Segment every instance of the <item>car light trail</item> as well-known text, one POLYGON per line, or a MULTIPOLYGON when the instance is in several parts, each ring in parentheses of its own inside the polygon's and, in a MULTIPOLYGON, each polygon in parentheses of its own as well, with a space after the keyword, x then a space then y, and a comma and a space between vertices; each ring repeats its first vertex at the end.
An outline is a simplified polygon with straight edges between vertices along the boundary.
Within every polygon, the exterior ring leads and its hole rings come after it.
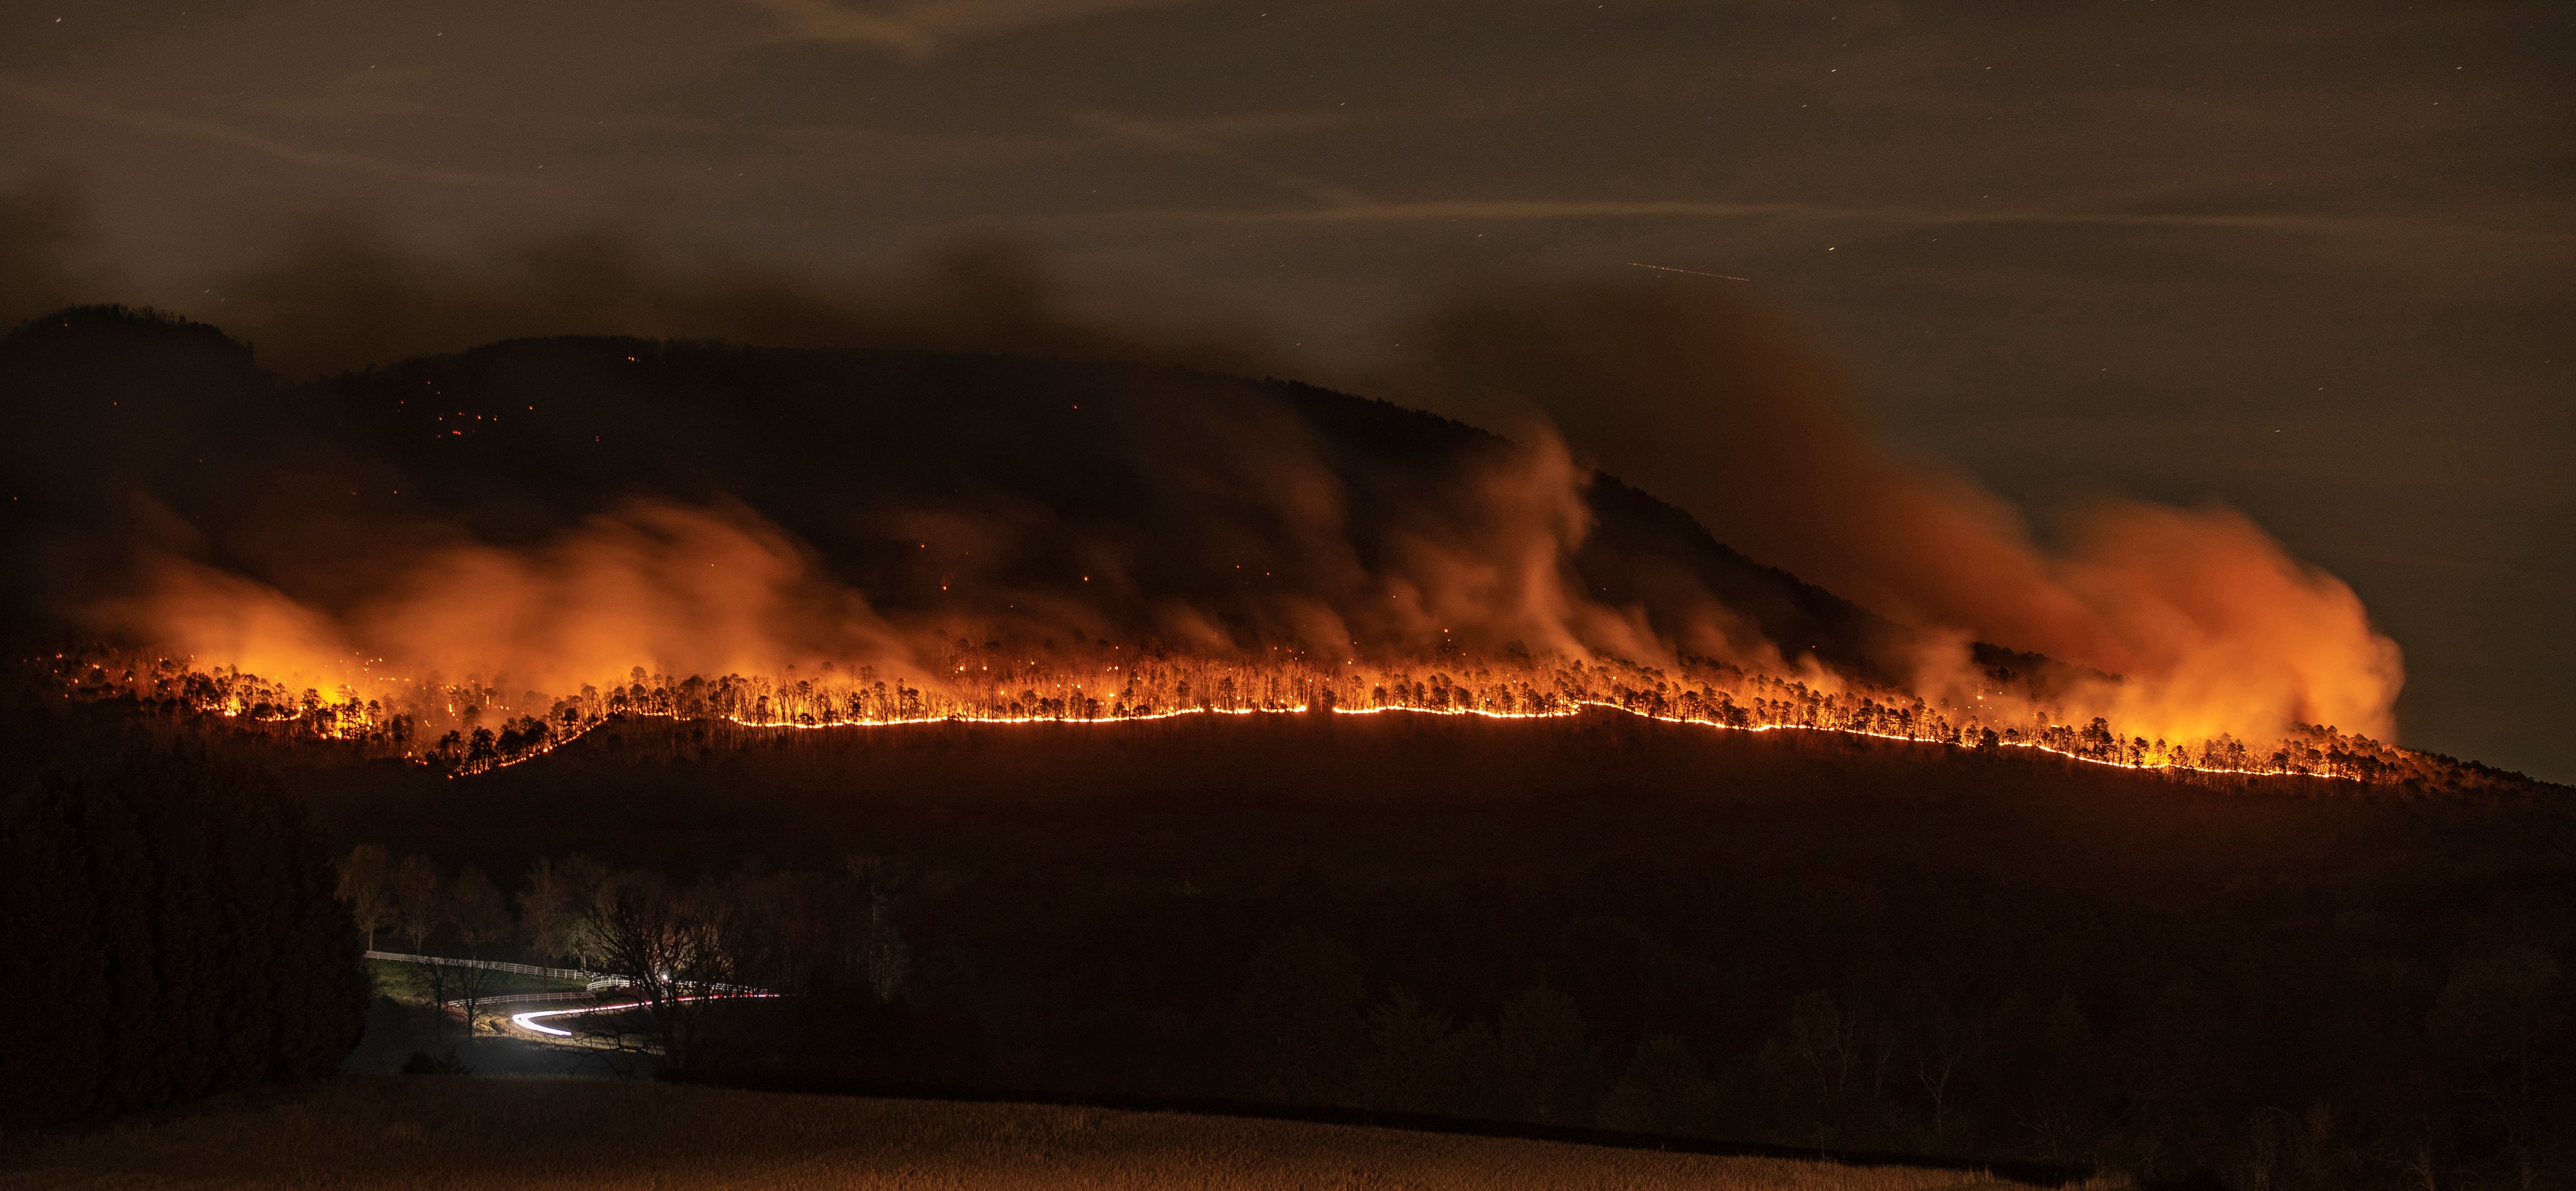
MULTIPOLYGON (((536 1011, 513 1015, 510 1020, 513 1025, 529 1032, 556 1037, 573 1037, 573 1031, 540 1024, 538 1019, 619 1011, 649 1006, 650 1002, 638 1001, 618 1004, 593 1006, 572 1009, 536 1011)), ((672 999, 680 1002, 713 999, 731 1000, 768 998, 780 995, 773 993, 725 993, 672 999)))

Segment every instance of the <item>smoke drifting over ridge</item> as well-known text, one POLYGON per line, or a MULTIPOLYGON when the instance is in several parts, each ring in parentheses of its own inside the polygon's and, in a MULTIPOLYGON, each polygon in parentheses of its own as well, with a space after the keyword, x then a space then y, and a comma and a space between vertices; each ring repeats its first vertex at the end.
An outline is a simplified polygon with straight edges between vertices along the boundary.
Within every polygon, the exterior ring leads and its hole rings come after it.
MULTIPOLYGON (((1653 281, 1620 287, 1540 286, 1469 300, 1435 316, 1411 338, 1430 345, 1411 371, 1391 382, 1438 409, 1533 408, 1708 525, 1720 540, 1932 634, 2004 643, 2131 679, 2101 699, 2124 716, 2182 736, 2235 729, 2273 717, 2391 737, 2403 661, 2344 582, 2299 561, 2243 515, 2223 508, 2182 509, 2131 501, 2104 501, 2068 514, 2058 546, 2042 546, 2019 510, 1964 478, 1898 459, 1850 418, 1849 381, 1803 329, 1726 287, 1653 281)), ((1955 650, 1924 658, 1918 688, 1956 686, 1965 655, 1955 650)))
MULTIPOLYGON (((2160 735, 2261 734, 2312 721, 2387 738, 2401 664, 2345 585, 2300 563, 2236 513, 2116 503, 2078 513, 2061 548, 2042 548, 2010 506, 1968 483, 1896 461, 1847 420, 1834 368, 1788 322, 1746 301, 1649 284, 1621 288, 1503 287, 1430 316, 1432 350, 1387 390, 1441 408, 1542 410, 1582 452, 1609 459, 1701 518, 1722 541, 1919 629, 1901 662, 1918 693, 1955 696, 1980 682, 1965 645, 1972 638, 2035 651, 2127 678, 2082 693, 2082 702, 2160 735)), ((871 549, 930 524, 991 544, 987 558, 949 560, 1007 614, 961 631, 1109 639, 1145 635, 1193 649, 1420 650, 1454 642, 1651 660, 1691 652, 1785 670, 1797 644, 1769 639, 1719 598, 1649 611, 1596 600, 1571 568, 1590 527, 1582 495, 1591 478, 1543 433, 1510 466, 1445 476, 1387 507, 1413 511, 1350 527, 1337 474, 1257 430, 1228 447, 1218 427, 1244 410, 1198 408, 1197 444, 1158 452, 1162 504, 1228 510, 1150 543, 1019 503, 879 508, 871 549), (1258 597, 1174 591, 1241 564, 1294 579, 1258 597), (1086 576, 1029 581, 1039 562, 1086 576)), ((731 492, 611 502, 606 488, 577 524, 493 539, 415 526, 386 540, 443 544, 370 561, 340 599, 287 591, 223 558, 294 548, 224 546, 206 561, 157 564, 151 583, 93 607, 211 654, 258 640, 550 683, 623 670, 618 655, 678 672, 861 656, 898 673, 934 665, 916 643, 937 617, 919 566, 852 574, 829 564, 848 543, 817 541, 773 520, 776 502, 731 492), (732 577, 723 590, 695 584, 698 569, 732 577)), ((994 350, 1080 359, 1165 359, 1250 373, 1272 352, 1241 331, 1125 332, 1064 318, 1034 265, 1005 249, 959 253, 892 292, 725 266, 682 267, 612 236, 573 237, 509 254, 486 270, 431 268, 341 224, 227 283, 226 328, 262 344, 263 360, 305 375, 519 334, 615 331, 784 344, 994 350)), ((0 294, 87 293, 56 254, 11 251, 52 271, 0 294)), ((1125 428, 1138 444, 1186 437, 1149 418, 1125 428)))
MULTIPOLYGON (((622 335, 797 347, 886 347, 1162 362, 1233 373, 1258 373, 1277 353, 1257 327, 1194 315, 1160 323, 1088 319, 1070 312, 1035 254, 1009 240, 962 238, 877 275, 838 277, 751 264, 720 252, 689 253, 663 246, 649 234, 604 224, 489 240, 465 251, 423 252, 359 211, 333 211, 243 239, 255 247, 239 267, 187 280, 159 305, 257 346, 262 367, 294 381, 515 338, 551 335, 622 335)), ((78 186, 56 180, 0 192, 0 327, 74 304, 150 304, 123 275, 92 259, 87 205, 78 186)))

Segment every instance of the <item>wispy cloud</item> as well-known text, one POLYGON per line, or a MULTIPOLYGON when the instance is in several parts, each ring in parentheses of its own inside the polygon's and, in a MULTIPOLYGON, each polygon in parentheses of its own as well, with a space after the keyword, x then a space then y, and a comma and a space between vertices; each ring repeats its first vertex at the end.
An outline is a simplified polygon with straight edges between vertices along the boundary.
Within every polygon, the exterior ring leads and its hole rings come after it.
POLYGON ((949 43, 1036 27, 1068 23, 1125 11, 1176 6, 1194 0, 928 0, 860 5, 830 0, 742 0, 776 17, 781 35, 789 40, 876 45, 917 59, 933 56, 949 43))
POLYGON ((1084 110, 1071 114, 1077 124, 1119 140, 1204 158, 1335 209, 1371 206, 1373 201, 1355 189, 1250 162, 1224 144, 1228 137, 1288 130, 1304 131, 1330 126, 1333 116, 1285 116, 1262 119, 1243 118, 1221 121, 1159 121, 1100 110, 1084 110))
POLYGON ((375 156, 308 149, 214 121, 131 108, 77 96, 10 74, 0 73, 0 95, 44 111, 121 126, 155 134, 177 136, 237 148, 304 166, 348 171, 404 180, 468 186, 517 186, 534 184, 529 179, 428 166, 375 156))
POLYGON ((1429 200, 1425 201, 1361 201, 1300 208, 1206 209, 1143 209, 1088 217, 1245 224, 1405 223, 1443 221, 1523 221, 1644 218, 1767 219, 1921 227, 1984 225, 2214 229, 2346 235, 2463 235, 2556 245, 2576 243, 2576 230, 2458 223, 2387 217, 2230 213, 2089 212, 1999 207, 1848 206, 1805 203, 1747 203, 1680 200, 1429 200))

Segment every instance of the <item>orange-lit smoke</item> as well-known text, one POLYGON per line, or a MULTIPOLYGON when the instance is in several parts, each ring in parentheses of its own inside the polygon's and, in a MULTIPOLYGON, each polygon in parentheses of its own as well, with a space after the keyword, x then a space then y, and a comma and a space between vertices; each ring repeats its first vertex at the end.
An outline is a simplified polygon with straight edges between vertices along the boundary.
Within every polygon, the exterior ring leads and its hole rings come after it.
POLYGON ((2138 676, 2111 696, 2115 717, 2180 740, 2256 728, 2278 721, 2327 725, 2383 740, 2394 739, 2393 704, 2403 680, 2398 646, 2373 630, 2361 601, 2343 581, 2297 560, 2241 514, 2222 509, 2192 511, 2122 502, 2085 514, 2071 548, 2052 562, 2056 579, 2095 613, 2096 634, 2125 655, 2124 672, 2138 676))
POLYGON ((1364 493, 1330 463, 1315 430, 1292 411, 1244 392, 1211 402, 1203 394, 1164 394, 1140 408, 1128 430, 1163 506, 1188 509, 1189 543, 1178 548, 1221 576, 1231 570, 1254 582, 1237 598, 1195 604, 1135 588, 1114 558, 1101 561, 1111 591, 1153 601, 1152 631, 1175 645, 1219 653, 1290 643, 1316 658, 1428 654, 1447 648, 1499 653, 1512 645, 1577 658, 1603 653, 1644 660, 1670 654, 1634 610, 1612 608, 1590 597, 1570 563, 1595 526, 1584 495, 1592 480, 1549 426, 1534 425, 1512 442, 1491 438, 1376 493, 1364 493))
POLYGON ((1468 506, 1478 512, 1472 523, 1449 534, 1399 532, 1393 545, 1394 567, 1385 582, 1392 603, 1424 638, 1431 628, 1474 635, 1461 643, 1489 650, 1517 640, 1530 650, 1583 658, 1598 653, 1649 661, 1670 653, 1638 611, 1619 612, 1589 597, 1572 579, 1568 563, 1592 527, 1592 515, 1581 494, 1590 477, 1575 465, 1560 439, 1544 429, 1533 432, 1538 445, 1474 476, 1468 506))
POLYGON ((2387 740, 2403 672, 2397 647, 2373 629, 2359 600, 2343 582, 2291 557, 2280 544, 2238 513, 2115 502, 2078 513, 2058 549, 2038 544, 2019 510, 1964 478, 1899 460, 1850 419, 1847 381, 1799 327, 1729 291, 1702 285, 1490 291, 1409 338, 1429 346, 1417 371, 1391 381, 1437 407, 1474 412, 1537 408, 1626 478, 1684 506, 1727 544, 1926 632, 1917 678, 1924 693, 1962 693, 1978 684, 1963 647, 1973 637, 2121 676, 2119 684, 2080 684, 2068 710, 2109 716, 2146 735, 2272 737, 2290 723, 2324 723, 2387 740))
MULTIPOLYGON (((116 636, 185 657, 200 669, 236 668, 277 682, 375 695, 394 685, 452 685, 472 679, 514 706, 626 682, 634 669, 671 676, 814 674, 823 664, 921 683, 960 636, 1086 641, 1137 623, 1166 646, 1216 659, 1289 646, 1317 664, 1455 650, 1492 653, 1514 646, 1575 659, 1606 653, 1647 662, 1668 656, 1638 612, 1615 610, 1587 597, 1569 562, 1592 525, 1582 494, 1588 477, 1552 437, 1526 448, 1504 444, 1432 482, 1440 496, 1408 509, 1383 536, 1375 569, 1361 564, 1339 479, 1292 437, 1195 477, 1199 497, 1254 503, 1275 530, 1253 565, 1268 572, 1243 595, 1194 601, 1140 588, 1105 558, 1071 590, 999 583, 972 572, 958 573, 938 604, 888 613, 833 575, 812 549, 750 508, 634 498, 529 548, 450 542, 396 563, 346 607, 327 607, 246 575, 167 555, 147 563, 137 593, 99 606, 96 621, 116 636)), ((887 521, 1007 558, 1012 530, 960 514, 910 514, 887 521)))
POLYGON ((165 559, 151 565, 145 591, 104 609, 108 625, 209 665, 370 692, 384 681, 460 681, 470 675, 553 696, 624 681, 634 667, 669 674, 781 673, 788 667, 830 661, 914 674, 910 649, 859 595, 819 577, 806 550, 746 508, 633 501, 586 521, 543 545, 521 551, 471 543, 434 549, 354 607, 334 616, 256 580, 190 561, 165 559))
POLYGON ((248 673, 289 677, 326 688, 371 684, 371 670, 337 622, 264 582, 184 558, 157 556, 142 562, 138 591, 91 608, 91 621, 114 637, 142 642, 211 668, 232 666, 248 673))
POLYGON ((669 674, 777 673, 789 666, 829 660, 909 669, 910 651, 859 595, 821 579, 803 547, 747 509, 636 501, 588 521, 541 549, 513 551, 487 546, 452 547, 424 561, 355 619, 361 639, 416 668, 450 675, 497 670, 541 693, 569 693, 583 684, 622 680, 634 665, 669 674))

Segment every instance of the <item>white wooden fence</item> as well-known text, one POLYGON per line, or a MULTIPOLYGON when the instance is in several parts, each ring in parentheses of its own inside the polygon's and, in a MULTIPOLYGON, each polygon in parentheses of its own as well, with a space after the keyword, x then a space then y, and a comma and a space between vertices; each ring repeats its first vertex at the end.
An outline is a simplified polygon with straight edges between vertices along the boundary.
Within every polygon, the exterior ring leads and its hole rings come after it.
MULTIPOLYGON (((429 956, 369 950, 364 953, 365 959, 473 968, 584 982, 585 988, 473 998, 478 1005, 552 1000, 575 999, 603 990, 630 986, 634 982, 626 977, 586 970, 555 968, 504 962, 429 956)), ((707 992, 718 996, 771 995, 765 990, 748 986, 717 984, 704 987, 707 992)), ((454 998, 441 1003, 446 1006, 464 1005, 466 998, 454 998)))
POLYGON ((587 970, 555 968, 505 962, 430 956, 370 950, 363 953, 366 959, 492 970, 557 979, 582 981, 586 983, 612 980, 622 982, 622 978, 587 970))
MULTIPOLYGON (((568 989, 549 992, 510 994, 472 998, 476 1006, 547 1001, 578 1000, 593 997, 593 992, 587 989, 575 990, 568 989)), ((441 1003, 443 1007, 457 1007, 465 1005, 469 999, 460 997, 450 999, 441 1003)))

